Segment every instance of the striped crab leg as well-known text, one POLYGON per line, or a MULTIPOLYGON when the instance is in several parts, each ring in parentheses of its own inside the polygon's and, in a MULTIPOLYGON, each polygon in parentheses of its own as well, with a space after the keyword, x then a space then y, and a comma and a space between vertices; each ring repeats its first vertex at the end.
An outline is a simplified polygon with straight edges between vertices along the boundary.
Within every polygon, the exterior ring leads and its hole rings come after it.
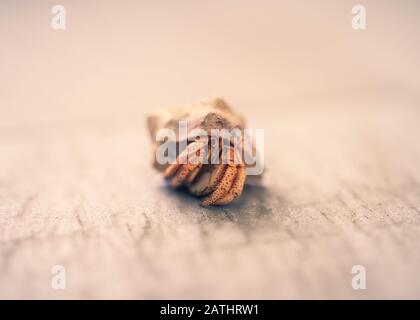
POLYGON ((239 164, 234 164, 234 158, 235 152, 232 146, 230 149, 228 163, 221 165, 226 168, 223 173, 223 177, 217 183, 217 185, 212 193, 201 202, 202 206, 219 205, 224 205, 229 203, 234 200, 242 193, 246 178, 246 171, 241 159, 239 164))
POLYGON ((196 176, 205 158, 209 154, 204 149, 205 144, 196 141, 188 145, 180 155, 179 155, 174 163, 170 165, 166 169, 164 173, 164 178, 169 178, 173 177, 171 184, 175 189, 180 186, 185 182, 196 177, 190 177, 192 173, 196 176))

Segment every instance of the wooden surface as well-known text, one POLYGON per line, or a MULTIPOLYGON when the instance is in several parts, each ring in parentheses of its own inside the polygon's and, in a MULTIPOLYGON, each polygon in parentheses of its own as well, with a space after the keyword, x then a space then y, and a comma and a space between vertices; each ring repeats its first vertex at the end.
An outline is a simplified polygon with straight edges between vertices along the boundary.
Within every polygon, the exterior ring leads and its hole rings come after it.
POLYGON ((144 5, 137 11, 134 3, 127 9, 110 2, 99 9, 68 3, 68 28, 63 35, 49 29, 49 2, 33 7, 33 13, 21 19, 28 3, 2 3, 1 22, 9 30, 0 32, 9 50, 2 52, 0 79, 0 227, 0 298, 346 298, 420 298, 420 118, 418 82, 414 73, 419 51, 411 32, 405 39, 399 37, 410 24, 419 27, 410 10, 412 1, 398 7, 370 2, 372 22, 364 35, 349 32, 349 2, 333 8, 346 21, 324 20, 328 11, 324 1, 318 1, 318 11, 291 4, 274 14, 268 3, 261 7, 249 4, 242 6, 243 14, 234 11, 235 5, 222 5, 226 16, 219 16, 220 6, 200 11, 186 3, 176 8, 170 20, 160 6, 144 5), (265 129, 265 180, 261 187, 248 187, 238 202, 223 208, 202 208, 196 199, 184 192, 171 191, 151 165, 150 143, 145 126, 145 115, 154 108, 190 102, 212 93, 221 94, 248 118, 251 127, 265 129), (366 267, 367 290, 354 290, 351 285, 353 265, 362 265, 366 267), (66 267, 66 290, 53 290, 51 269, 55 264, 66 267), (381 39, 376 36, 386 32, 385 16, 391 13, 402 23, 381 39), (285 28, 291 16, 302 23, 293 37, 285 28), (217 26, 228 26, 233 16, 237 20, 230 33, 208 27, 215 21, 217 26), (207 48, 217 48, 221 37, 227 51, 222 54, 213 50, 209 61, 207 48), (251 11, 255 14, 254 30, 250 32, 246 18, 251 11), (272 46, 272 33, 283 37, 282 47, 272 46), (314 49, 311 62, 305 65, 306 58, 299 53, 314 49), (245 28, 251 36, 234 42, 245 28), (346 51, 354 46, 359 48, 358 56, 346 51), (247 44, 252 48, 236 59, 247 44), (336 40, 337 33, 345 34, 344 40, 336 40), (208 42, 196 42, 206 34, 208 42), (334 45, 317 47, 315 42, 334 45), (333 22, 336 28, 323 28, 333 22), (261 61, 271 64, 266 70, 261 61), (280 24, 273 29, 271 22, 280 24))

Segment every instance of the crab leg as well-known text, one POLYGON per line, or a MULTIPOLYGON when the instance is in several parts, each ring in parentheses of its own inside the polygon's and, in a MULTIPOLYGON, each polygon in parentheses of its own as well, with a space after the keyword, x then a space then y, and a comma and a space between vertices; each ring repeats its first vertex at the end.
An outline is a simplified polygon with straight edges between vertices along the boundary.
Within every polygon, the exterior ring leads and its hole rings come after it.
POLYGON ((225 196, 230 189, 234 180, 237 170, 236 166, 232 165, 227 165, 227 167, 222 179, 213 192, 200 203, 204 206, 208 206, 214 204, 216 201, 225 196))
POLYGON ((182 163, 186 161, 191 153, 197 151, 194 147, 201 148, 200 144, 196 142, 193 142, 186 147, 177 158, 175 162, 176 163, 171 164, 166 168, 164 172, 164 176, 165 178, 169 178, 175 174, 182 165, 182 163))
POLYGON ((178 163, 174 163, 172 164, 171 164, 166 168, 164 172, 164 176, 165 178, 169 178, 175 174, 181 166, 182 165, 178 163))
POLYGON ((246 171, 244 166, 239 166, 237 174, 235 180, 231 188, 227 194, 222 198, 218 200, 213 204, 217 205, 225 205, 230 203, 242 194, 242 193, 246 178, 246 171))
POLYGON ((198 164, 200 165, 193 170, 191 172, 186 179, 186 182, 190 184, 193 182, 199 173, 201 169, 202 165, 203 164, 198 164))
POLYGON ((174 188, 181 186, 181 185, 186 179, 190 173, 201 166, 200 162, 196 164, 188 163, 184 165, 182 165, 182 166, 178 171, 173 179, 171 183, 174 188))
POLYGON ((222 205, 227 204, 231 202, 239 196, 242 192, 245 183, 246 177, 246 171, 241 158, 236 152, 235 148, 230 148, 229 153, 228 164, 223 164, 223 177, 220 179, 214 179, 213 184, 211 182, 210 186, 214 188, 214 191, 208 197, 203 200, 201 204, 205 206, 212 205, 222 205), (235 164, 235 155, 239 161, 239 165, 235 164))
POLYGON ((201 154, 202 150, 196 151, 197 153, 198 159, 197 157, 198 162, 192 163, 193 162, 186 163, 188 164, 183 165, 182 169, 178 171, 177 175, 175 177, 172 181, 172 185, 174 188, 178 187, 184 182, 190 183, 194 181, 195 177, 197 176, 200 171, 205 155, 206 154, 201 154))
MULTIPOLYGON (((205 195, 210 194, 200 203, 204 206, 217 205, 223 205, 228 204, 240 196, 243 190, 246 178, 246 172, 240 156, 236 152, 232 146, 228 154, 228 163, 220 163, 215 166, 211 174, 207 187, 202 191, 196 194, 201 195, 205 195), (240 160, 239 164, 235 163, 236 156, 240 160)), ((190 185, 200 173, 203 166, 203 161, 206 155, 210 157, 210 152, 203 152, 203 148, 204 144, 196 141, 186 147, 177 158, 175 163, 170 165, 163 174, 167 178, 173 177, 171 183, 172 187, 176 188, 185 183, 190 185), (184 164, 180 162, 188 161, 184 164)))
POLYGON ((215 190, 215 189, 222 179, 226 170, 226 165, 224 164, 217 164, 213 172, 209 183, 208 190, 210 192, 215 190))

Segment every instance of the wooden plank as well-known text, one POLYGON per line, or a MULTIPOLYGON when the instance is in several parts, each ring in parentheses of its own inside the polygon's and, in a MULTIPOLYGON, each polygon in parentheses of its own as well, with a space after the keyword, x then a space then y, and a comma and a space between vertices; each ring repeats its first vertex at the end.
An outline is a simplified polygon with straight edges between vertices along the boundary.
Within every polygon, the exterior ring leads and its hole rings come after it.
POLYGON ((54 128, 53 136, 36 125, 22 134, 19 128, 3 130, 1 142, 0 211, 1 270, 0 277, 2 298, 332 298, 362 298, 419 297, 420 236, 419 144, 411 134, 418 129, 418 115, 407 107, 394 115, 391 108, 383 107, 374 112, 370 109, 345 110, 297 111, 272 123, 266 115, 259 120, 266 122, 266 173, 264 187, 248 187, 240 201, 228 207, 207 209, 199 206, 197 200, 185 192, 176 192, 165 186, 163 178, 150 167, 149 143, 145 128, 131 117, 88 122, 75 130, 72 122, 64 122, 54 128), (51 267, 58 264, 66 267, 67 290, 51 289, 51 267), (364 265, 367 271, 367 290, 352 290, 353 265, 364 265))
POLYGON ((0 217, 0 298, 420 298, 420 131, 418 62, 420 21, 416 1, 390 2, 365 0, 368 29, 355 31, 351 27, 353 1, 227 1, 214 4, 187 0, 163 3, 130 2, 123 5, 113 2, 101 3, 100 9, 83 1, 63 2, 67 9, 67 30, 55 32, 50 26, 52 4, 48 1, 0 1, 0 217), (265 176, 263 186, 247 188, 239 201, 224 208, 201 208, 197 199, 184 192, 176 192, 167 187, 160 174, 151 168, 150 141, 145 126, 146 115, 157 108, 193 102, 211 94, 221 95, 249 120, 249 127, 265 129, 265 176), (366 267, 367 290, 352 289, 352 269, 356 264, 366 267), (54 290, 51 284, 55 264, 66 269, 66 290, 54 290))

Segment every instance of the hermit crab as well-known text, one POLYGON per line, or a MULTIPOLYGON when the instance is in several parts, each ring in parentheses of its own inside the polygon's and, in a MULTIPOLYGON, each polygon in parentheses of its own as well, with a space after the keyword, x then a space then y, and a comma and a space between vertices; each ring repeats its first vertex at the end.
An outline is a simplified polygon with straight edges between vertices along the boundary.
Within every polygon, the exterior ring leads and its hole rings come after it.
POLYGON ((150 135, 153 142, 153 152, 154 166, 163 172, 163 176, 168 180, 173 188, 186 187, 193 194, 203 198, 201 202, 202 206, 219 205, 226 205, 237 199, 241 195, 247 179, 247 167, 255 165, 255 157, 256 151, 252 140, 247 141, 244 134, 245 122, 243 117, 237 113, 221 98, 208 98, 192 105, 182 106, 159 111, 149 115, 147 121, 150 135), (245 163, 244 158, 249 158, 252 160, 245 163))

